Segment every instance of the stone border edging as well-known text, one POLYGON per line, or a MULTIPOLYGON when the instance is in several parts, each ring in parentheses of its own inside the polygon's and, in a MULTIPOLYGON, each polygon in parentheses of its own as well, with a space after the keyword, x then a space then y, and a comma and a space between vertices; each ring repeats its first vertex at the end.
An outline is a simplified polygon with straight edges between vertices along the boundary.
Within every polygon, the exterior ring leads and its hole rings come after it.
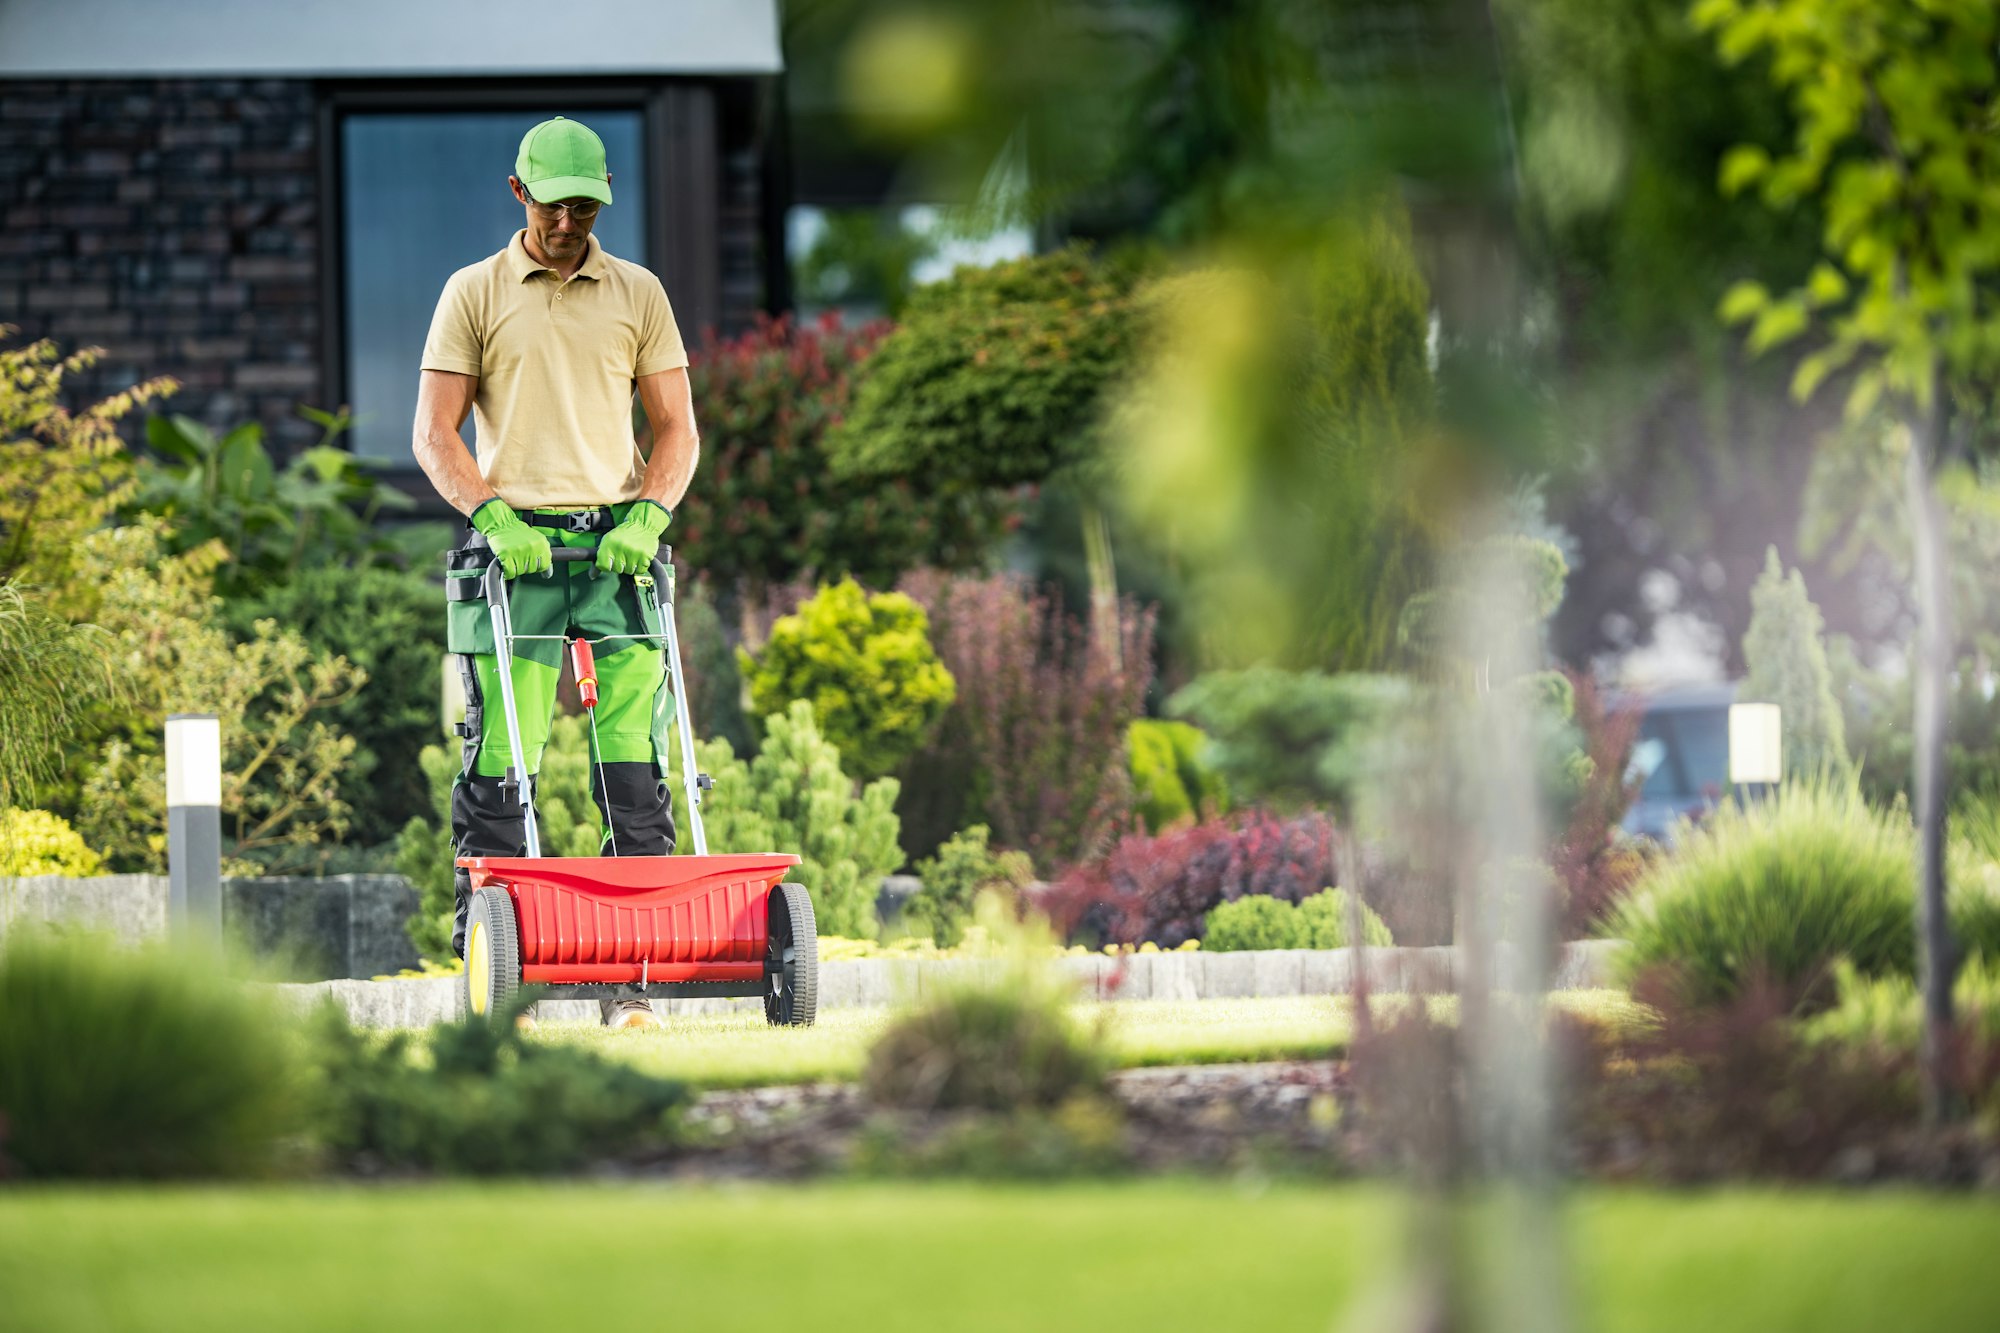
MULTIPOLYGON (((1213 953, 1200 951, 1073 956, 1050 959, 1058 974, 1070 978, 1092 1000, 1192 1000, 1348 993, 1353 987, 1354 951, 1343 949, 1213 953)), ((998 960, 863 959, 824 962, 820 970, 820 1004, 827 1009, 879 1008, 924 995, 929 988, 998 971, 1006 965, 998 960)), ((274 986, 273 990, 301 1006, 328 995, 346 1009, 352 1023, 368 1027, 424 1027, 456 1017, 457 978, 409 978, 378 981, 343 980, 274 986)), ((1457 988, 1457 950, 1453 946, 1372 948, 1365 951, 1370 990, 1385 993, 1447 994, 1457 988)), ((1577 941, 1562 947, 1551 989, 1578 989, 1609 985, 1622 940, 1577 941)), ((717 1012, 759 1005, 756 999, 670 999, 656 1002, 669 1015, 717 1012)), ((596 1022, 595 1001, 543 1001, 537 1013, 548 1022, 596 1022)))

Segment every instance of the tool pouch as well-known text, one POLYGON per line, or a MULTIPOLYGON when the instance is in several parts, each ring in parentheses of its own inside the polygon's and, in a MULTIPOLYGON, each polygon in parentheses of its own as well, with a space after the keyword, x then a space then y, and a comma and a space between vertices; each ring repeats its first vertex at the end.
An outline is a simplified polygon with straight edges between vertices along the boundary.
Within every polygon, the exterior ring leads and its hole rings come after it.
POLYGON ((446 574, 445 593, 447 604, 447 651, 454 653, 494 653, 490 616, 483 589, 483 576, 493 557, 483 534, 471 531, 459 547, 445 553, 446 574))

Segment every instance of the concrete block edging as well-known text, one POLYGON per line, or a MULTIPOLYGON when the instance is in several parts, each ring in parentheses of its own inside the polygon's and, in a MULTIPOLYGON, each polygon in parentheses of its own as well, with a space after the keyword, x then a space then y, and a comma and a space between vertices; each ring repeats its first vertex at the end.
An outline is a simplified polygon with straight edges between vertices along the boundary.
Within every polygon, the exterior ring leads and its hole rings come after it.
MULTIPOLYGON (((1349 993, 1355 973, 1354 951, 1342 949, 1205 953, 1198 951, 1148 954, 1065 956, 1050 962, 1087 1000, 1193 1000, 1349 993)), ((883 1008, 921 998, 933 988, 974 979, 1001 966, 990 960, 863 959, 828 962, 821 965, 821 1004, 824 1009, 883 1008)), ((421 1027, 456 1017, 457 978, 400 978, 377 981, 341 980, 276 986, 271 989, 301 1007, 329 996, 346 1009, 354 1024, 370 1027, 421 1027)), ((1366 949, 1370 989, 1382 993, 1450 993, 1457 973, 1456 949, 1447 947, 1366 949)), ((1555 971, 1555 986, 1561 990, 1612 985, 1614 961, 1624 941, 1578 941, 1563 947, 1555 971)), ((654 1002, 666 1014, 697 1014, 760 1006, 757 999, 665 999, 654 1002)), ((598 1008, 593 1001, 547 1001, 539 1013, 548 1022, 595 1022, 598 1008)))

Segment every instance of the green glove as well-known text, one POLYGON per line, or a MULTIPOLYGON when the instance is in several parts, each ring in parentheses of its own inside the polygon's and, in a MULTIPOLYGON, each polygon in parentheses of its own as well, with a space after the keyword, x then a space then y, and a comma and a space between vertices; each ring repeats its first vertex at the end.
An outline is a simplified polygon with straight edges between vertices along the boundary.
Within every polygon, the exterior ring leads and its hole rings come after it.
POLYGON ((475 529, 485 535, 495 558, 500 562, 505 578, 513 579, 527 573, 549 571, 553 564, 548 540, 540 530, 526 523, 503 501, 496 497, 483 503, 473 511, 470 520, 475 529))
POLYGON ((661 538, 671 519, 671 513, 656 501, 643 500, 634 504, 623 521, 603 537, 597 549, 596 565, 599 569, 618 574, 635 575, 647 572, 658 553, 661 538))

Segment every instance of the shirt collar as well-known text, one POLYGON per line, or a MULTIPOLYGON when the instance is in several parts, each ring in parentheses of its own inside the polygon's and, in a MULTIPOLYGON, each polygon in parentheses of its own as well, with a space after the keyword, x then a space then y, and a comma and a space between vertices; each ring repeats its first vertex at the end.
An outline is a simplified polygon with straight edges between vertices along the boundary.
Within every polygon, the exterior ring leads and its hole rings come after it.
MULTIPOLYGON (((549 272, 553 274, 553 269, 539 263, 528 253, 525 246, 526 228, 516 232, 508 247, 507 255, 510 268, 518 283, 537 273, 549 272)), ((602 279, 605 265, 602 246, 593 234, 586 239, 586 255, 575 276, 595 280, 602 279)))

